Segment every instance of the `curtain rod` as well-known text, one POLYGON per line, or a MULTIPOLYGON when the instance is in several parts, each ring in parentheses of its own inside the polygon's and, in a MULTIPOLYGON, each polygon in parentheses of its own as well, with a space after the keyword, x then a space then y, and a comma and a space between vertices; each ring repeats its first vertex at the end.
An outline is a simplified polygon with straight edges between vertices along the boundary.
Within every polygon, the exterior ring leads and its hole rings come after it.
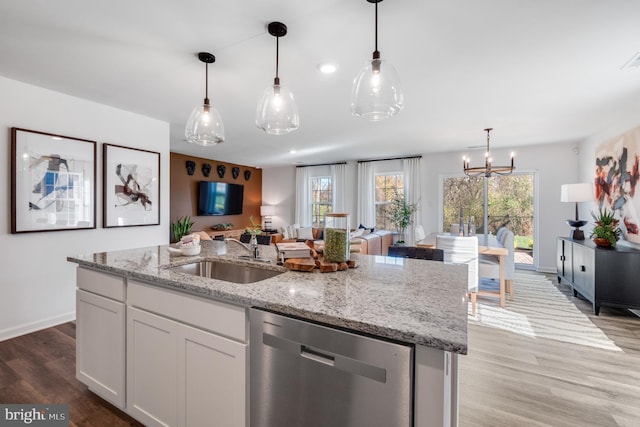
POLYGON ((422 155, 416 155, 412 156, 401 157, 389 158, 374 159, 364 160, 359 160, 356 162, 360 163, 371 162, 381 161, 400 160, 416 158, 422 158, 422 155))
POLYGON ((347 164, 347 162, 335 162, 333 163, 314 164, 308 165, 297 165, 296 168, 312 167, 319 166, 327 166, 336 165, 347 164))

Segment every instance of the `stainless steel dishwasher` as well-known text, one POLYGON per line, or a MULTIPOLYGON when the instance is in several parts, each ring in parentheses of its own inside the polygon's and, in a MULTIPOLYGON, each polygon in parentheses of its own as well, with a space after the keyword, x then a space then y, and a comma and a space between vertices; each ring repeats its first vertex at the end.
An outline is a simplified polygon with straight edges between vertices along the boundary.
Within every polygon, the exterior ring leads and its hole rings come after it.
POLYGON ((251 359, 250 372, 250 426, 255 427, 292 427, 299 426, 346 427, 365 426, 396 427, 412 425, 413 403, 413 346, 380 340, 256 309, 250 309, 250 355, 251 359))

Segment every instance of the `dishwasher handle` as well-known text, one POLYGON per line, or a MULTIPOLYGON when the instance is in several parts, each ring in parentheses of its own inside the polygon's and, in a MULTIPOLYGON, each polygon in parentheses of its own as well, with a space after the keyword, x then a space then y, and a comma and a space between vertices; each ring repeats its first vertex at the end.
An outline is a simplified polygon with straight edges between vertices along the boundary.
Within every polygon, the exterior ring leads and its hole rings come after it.
POLYGON ((300 345, 300 356, 329 366, 334 366, 335 362, 335 356, 330 354, 325 353, 311 347, 304 345, 300 345))

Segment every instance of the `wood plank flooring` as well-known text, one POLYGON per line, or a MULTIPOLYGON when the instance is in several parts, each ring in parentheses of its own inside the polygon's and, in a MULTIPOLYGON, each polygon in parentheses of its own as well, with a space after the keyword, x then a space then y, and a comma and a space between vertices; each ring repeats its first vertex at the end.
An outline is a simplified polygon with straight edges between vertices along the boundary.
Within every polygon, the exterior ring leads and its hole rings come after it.
MULTIPOLYGON (((460 427, 566 426, 621 426, 628 427, 640 425, 640 319, 626 311, 602 307, 600 316, 593 316, 588 302, 571 297, 578 307, 624 351, 615 352, 549 340, 526 337, 508 332, 469 324, 469 355, 460 358, 460 427)), ((75 379, 75 323, 68 323, 0 343, 0 403, 70 403, 71 426, 141 426, 136 421, 88 391, 87 387, 75 379)), ((562 285, 558 288, 570 296, 569 286, 562 285)))
POLYGON ((70 322, 30 334, 0 342, 0 403, 18 403, 45 404, 64 403, 70 405, 70 426, 104 427, 143 426, 121 411, 90 392, 87 387, 75 379, 75 323, 70 322))
MULTIPOLYGON (((627 311, 602 307, 599 317, 593 315, 590 303, 579 298, 572 298, 569 286, 563 284, 558 287, 623 351, 615 352, 585 346, 573 345, 553 340, 527 337, 504 331, 473 324, 469 324, 469 355, 460 358, 460 425, 477 427, 524 426, 598 426, 640 426, 640 319, 627 311)), ((550 279, 557 283, 554 274, 550 279)))

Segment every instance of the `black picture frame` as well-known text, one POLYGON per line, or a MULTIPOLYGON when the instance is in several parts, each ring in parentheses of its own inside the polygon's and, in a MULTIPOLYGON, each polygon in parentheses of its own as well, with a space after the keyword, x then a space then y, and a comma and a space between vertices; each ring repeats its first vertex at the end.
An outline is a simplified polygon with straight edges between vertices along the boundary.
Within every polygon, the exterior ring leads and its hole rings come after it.
POLYGON ((11 127, 11 234, 22 233, 90 229, 96 229, 96 141, 15 127, 11 127))
POLYGON ((103 148, 103 228, 160 225, 160 153, 147 150, 104 143, 103 148))

